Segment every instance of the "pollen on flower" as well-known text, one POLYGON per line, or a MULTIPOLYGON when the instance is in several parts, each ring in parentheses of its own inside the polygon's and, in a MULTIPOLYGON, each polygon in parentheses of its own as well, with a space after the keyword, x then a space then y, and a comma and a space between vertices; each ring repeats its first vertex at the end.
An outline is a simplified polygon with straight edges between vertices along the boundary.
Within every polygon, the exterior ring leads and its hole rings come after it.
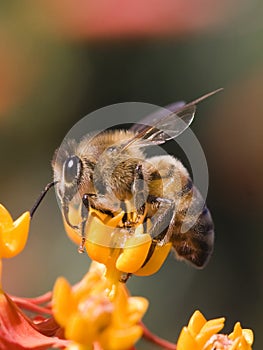
POLYGON ((242 329, 240 323, 235 324, 234 330, 230 335, 220 334, 217 333, 224 327, 225 318, 219 318, 207 321, 200 311, 196 311, 190 319, 188 326, 183 328, 179 337, 177 345, 177 350, 218 350, 250 350, 253 342, 253 332, 248 329, 242 329))
POLYGON ((70 348, 81 348, 81 346, 90 347, 96 343, 102 347, 111 350, 120 350, 129 349, 142 335, 142 329, 139 323, 148 306, 147 300, 141 297, 130 297, 126 289, 125 285, 119 282, 114 283, 105 277, 105 268, 100 264, 93 262, 89 271, 80 283, 75 286, 71 287, 65 279, 59 278, 55 285, 53 295, 53 310, 54 316, 57 321, 64 329, 65 337, 73 342, 70 348))

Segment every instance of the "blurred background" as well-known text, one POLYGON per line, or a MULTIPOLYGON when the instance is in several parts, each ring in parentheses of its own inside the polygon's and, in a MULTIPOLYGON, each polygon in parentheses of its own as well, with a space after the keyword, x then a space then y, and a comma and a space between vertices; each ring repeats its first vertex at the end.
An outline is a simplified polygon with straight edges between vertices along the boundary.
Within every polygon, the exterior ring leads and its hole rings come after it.
MULTIPOLYGON (((253 349, 261 349, 263 342, 263 283, 262 262, 263 226, 262 221, 263 137, 263 5, 261 1, 235 0, 162 0, 125 2, 120 0, 78 0, 54 0, 0 1, 0 200, 10 211, 15 218, 32 205, 42 189, 52 176, 50 163, 54 152, 70 128, 81 118, 92 111, 113 103, 134 101, 151 103, 163 106, 177 100, 189 101, 219 87, 224 87, 224 91, 200 105, 198 115, 192 127, 206 154, 210 178, 209 194, 207 200, 215 221, 216 233, 215 251, 208 266, 200 271, 174 260, 172 254, 158 273, 150 277, 133 277, 127 282, 132 294, 146 296, 150 301, 150 307, 144 319, 149 329, 174 342, 194 310, 200 309, 207 318, 227 316, 225 332, 230 332, 238 319, 243 326, 254 329, 256 339, 253 349)), ((51 289, 57 277, 63 275, 73 283, 77 282, 87 270, 90 260, 84 255, 79 255, 76 248, 65 235, 55 196, 51 191, 34 217, 27 247, 21 254, 4 265, 4 288, 9 293, 24 296, 35 296, 51 289)), ((154 349, 142 340, 138 349, 154 349)), ((173 154, 173 148, 167 144, 167 150, 173 154)))

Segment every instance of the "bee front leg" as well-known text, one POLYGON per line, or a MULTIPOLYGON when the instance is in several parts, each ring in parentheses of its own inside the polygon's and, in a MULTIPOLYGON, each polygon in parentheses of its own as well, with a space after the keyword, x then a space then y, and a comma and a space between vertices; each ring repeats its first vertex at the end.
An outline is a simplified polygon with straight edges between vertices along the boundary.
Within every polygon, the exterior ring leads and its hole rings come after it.
POLYGON ((147 203, 151 205, 154 209, 158 208, 156 212, 151 218, 152 227, 149 233, 156 241, 162 241, 166 237, 168 242, 170 238, 166 236, 169 235, 169 227, 173 219, 175 212, 175 205, 174 201, 166 198, 158 197, 151 195, 149 195, 147 199, 147 203))
POLYGON ((88 197, 85 193, 82 199, 81 214, 82 223, 81 221, 81 243, 79 247, 78 248, 78 252, 80 253, 84 253, 85 249, 86 238, 85 227, 86 229, 86 224, 88 217, 89 204, 88 199, 88 197))

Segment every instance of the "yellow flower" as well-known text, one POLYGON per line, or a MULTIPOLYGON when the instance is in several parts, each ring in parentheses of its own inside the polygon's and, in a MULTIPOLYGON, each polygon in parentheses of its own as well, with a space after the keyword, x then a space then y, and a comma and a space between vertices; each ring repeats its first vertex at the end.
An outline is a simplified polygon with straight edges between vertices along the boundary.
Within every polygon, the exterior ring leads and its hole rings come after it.
POLYGON ((11 258, 15 256, 21 252, 24 248, 27 241, 29 229, 30 221, 30 213, 26 212, 19 217, 15 222, 9 213, 5 208, 5 207, 0 204, 0 258, 11 258))
POLYGON ((27 241, 29 231, 30 221, 30 213, 26 212, 19 217, 15 222, 9 213, 4 206, 0 204, 0 286, 1 288, 2 272, 2 258, 11 258, 15 256, 21 252, 24 248, 27 241))
POLYGON ((148 301, 141 297, 130 297, 124 284, 117 281, 114 282, 106 277, 106 271, 103 265, 93 262, 89 271, 79 284, 73 287, 63 278, 59 278, 55 285, 53 293, 53 313, 56 320, 64 329, 66 339, 73 341, 68 349, 91 349, 95 343, 108 350, 122 350, 131 348, 134 344, 142 335, 142 329, 139 323, 148 306, 148 301))
MULTIPOLYGON (((224 326, 225 318, 219 318, 207 321, 203 315, 198 311, 194 313, 189 322, 188 326, 183 328, 179 337, 177 346, 151 333, 143 324, 141 320, 148 307, 148 302, 144 297, 130 297, 124 283, 119 282, 122 273, 132 273, 144 275, 153 273, 159 269, 166 257, 170 249, 170 245, 156 246, 149 260, 148 253, 153 241, 149 234, 143 232, 142 225, 138 225, 133 236, 126 237, 120 248, 102 244, 105 240, 115 238, 112 232, 118 225, 123 213, 120 213, 113 218, 107 216, 101 217, 94 210, 91 214, 88 224, 87 241, 85 246, 90 257, 94 260, 89 271, 79 283, 72 287, 64 278, 59 278, 54 287, 51 311, 50 306, 50 293, 34 299, 10 297, 3 292, 0 284, 0 348, 6 350, 16 347, 28 349, 46 349, 51 346, 71 350, 127 350, 133 348, 138 339, 142 336, 149 341, 166 349, 189 350, 252 350, 253 338, 253 332, 249 329, 243 329, 238 321, 235 325, 233 332, 228 335, 219 333, 224 326), (31 319, 25 315, 21 308, 38 314, 31 319)), ((0 204, 0 283, 1 281, 1 258, 10 258, 20 253, 25 246, 28 236, 30 221, 30 212, 25 212, 15 222, 6 209, 0 204)), ((123 237, 117 235, 117 240, 123 237)))
MULTIPOLYGON (((19 217, 15 222, 4 206, 0 204, 0 347, 2 350, 17 349, 26 349, 43 350, 51 347, 56 347, 65 348, 67 341, 59 339, 54 336, 47 336, 44 334, 46 330, 46 320, 43 316, 40 321, 36 324, 23 311, 16 303, 20 304, 27 310, 40 312, 43 309, 45 313, 50 311, 48 309, 42 308, 37 305, 38 301, 33 299, 24 298, 11 297, 7 294, 3 292, 1 284, 1 278, 2 258, 12 258, 21 252, 24 248, 28 237, 30 222, 30 213, 26 212, 19 217)), ((57 327, 50 325, 49 332, 56 331, 57 327)))
POLYGON ((187 327, 183 328, 179 337, 177 345, 177 350, 250 350, 252 349, 253 339, 253 332, 248 329, 242 329, 240 323, 236 323, 234 330, 230 335, 218 334, 218 333, 224 326, 225 318, 219 318, 207 321, 200 311, 196 311, 191 317, 187 327))
MULTIPOLYGON (((120 212, 113 218, 94 209, 91 209, 86 227, 86 242, 85 246, 87 253, 91 259, 107 266, 112 266, 112 255, 115 255, 115 269, 120 272, 129 273, 142 276, 150 275, 158 271, 163 264, 171 249, 171 242, 160 246, 157 244, 146 264, 145 262, 152 244, 152 237, 147 232, 143 232, 143 224, 138 224, 133 235, 129 237, 125 237, 121 230, 117 228, 123 218, 124 212, 120 212), (115 249, 115 254, 112 253, 115 249)), ((67 224, 65 219, 64 224, 67 234, 76 243, 81 245, 81 238, 75 230, 67 224)), ((70 219, 73 224, 76 219, 79 214, 73 210, 70 219)), ((150 226, 150 220, 147 221, 148 229, 150 226)))

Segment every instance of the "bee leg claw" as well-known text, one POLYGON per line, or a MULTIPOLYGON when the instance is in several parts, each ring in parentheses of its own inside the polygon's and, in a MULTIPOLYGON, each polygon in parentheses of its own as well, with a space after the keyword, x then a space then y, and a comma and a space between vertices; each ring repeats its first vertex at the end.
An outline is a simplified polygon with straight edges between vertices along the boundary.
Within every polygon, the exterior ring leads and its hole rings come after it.
POLYGON ((80 246, 78 248, 78 253, 84 253, 85 252, 85 248, 86 238, 84 237, 82 237, 82 240, 80 246))
POLYGON ((128 280, 132 275, 131 273, 123 273, 121 276, 119 281, 122 283, 126 283, 128 280))

